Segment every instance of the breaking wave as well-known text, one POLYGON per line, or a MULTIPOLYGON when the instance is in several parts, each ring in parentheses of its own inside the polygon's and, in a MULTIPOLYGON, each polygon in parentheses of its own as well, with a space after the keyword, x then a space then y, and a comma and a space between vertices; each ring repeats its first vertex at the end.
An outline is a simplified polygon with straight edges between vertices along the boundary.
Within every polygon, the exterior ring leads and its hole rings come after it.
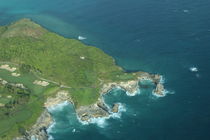
MULTIPOLYGON (((48 107, 47 110, 51 113, 58 111, 64 110, 62 109, 67 106, 69 103, 66 101, 65 101, 61 103, 51 107, 48 107)), ((54 140, 53 136, 49 134, 53 132, 56 125, 56 121, 54 120, 53 119, 53 123, 48 127, 47 132, 49 136, 48 140, 54 140)))
POLYGON ((160 76, 161 78, 160 79, 160 83, 163 84, 165 83, 165 77, 164 76, 160 76))
POLYGON ((198 72, 198 68, 194 66, 192 67, 191 67, 188 69, 192 72, 198 72))
POLYGON ((168 94, 175 94, 175 91, 170 91, 165 89, 163 93, 163 95, 159 95, 154 92, 154 90, 152 91, 152 95, 157 98, 164 97, 168 94))
POLYGON ((47 130, 47 132, 49 136, 48 140, 54 140, 53 136, 49 134, 52 132, 53 132, 53 128, 55 128, 56 122, 54 120, 52 124, 51 124, 47 130))
POLYGON ((126 112, 125 104, 124 106, 122 103, 117 103, 119 104, 118 111, 117 113, 110 113, 110 115, 106 117, 91 118, 90 121, 86 122, 88 121, 83 121, 77 116, 78 119, 80 123, 84 125, 95 124, 99 127, 101 128, 105 128, 108 124, 107 120, 111 118, 116 119, 120 118, 123 112, 126 112))
POLYGON ((84 40, 88 38, 82 36, 78 36, 78 40, 84 40))
POLYGON ((127 91, 126 90, 126 95, 129 96, 135 96, 141 93, 140 90, 140 88, 138 88, 137 91, 133 92, 135 93, 130 93, 127 91))
POLYGON ((69 104, 69 102, 67 101, 65 101, 61 103, 51 107, 49 107, 46 109, 50 112, 59 111, 63 109, 63 108, 69 104))
POLYGON ((165 97, 167 93, 168 95, 169 91, 165 89, 162 94, 163 95, 157 94, 155 93, 153 89, 152 94, 152 95, 159 98, 161 97, 165 97))

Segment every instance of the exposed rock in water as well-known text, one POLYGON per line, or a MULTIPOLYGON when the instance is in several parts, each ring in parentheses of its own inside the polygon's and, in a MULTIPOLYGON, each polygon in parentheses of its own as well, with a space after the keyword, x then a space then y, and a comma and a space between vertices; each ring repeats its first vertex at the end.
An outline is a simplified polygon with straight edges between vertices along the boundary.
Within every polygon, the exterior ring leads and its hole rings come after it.
POLYGON ((112 83, 104 84, 103 89, 102 87, 101 93, 105 93, 103 94, 107 93, 114 88, 119 87, 131 94, 135 94, 135 93, 138 89, 138 80, 132 80, 130 81, 124 82, 114 83, 114 82, 112 83))
MULTIPOLYGON (((155 74, 151 74, 144 72, 138 72, 137 74, 139 75, 136 80, 132 80, 125 82, 114 82, 106 84, 104 84, 102 90, 101 88, 101 93, 103 94, 107 93, 114 88, 119 87, 123 89, 129 93, 129 94, 133 95, 138 91, 139 87, 139 81, 144 80, 149 80, 153 82, 156 87, 154 90, 154 94, 156 94, 159 96, 163 96, 164 94, 164 87, 162 83, 161 82, 161 75, 155 74)), ((106 105, 102 99, 101 97, 96 103, 88 106, 82 106, 77 109, 76 110, 78 116, 81 120, 86 122, 90 122, 92 118, 108 117, 111 113, 117 113, 119 110, 119 104, 118 103, 114 104, 112 108, 111 109, 106 105)), ((40 140, 47 140, 48 138, 47 129, 53 121, 50 115, 47 111, 47 109, 46 109, 37 121, 37 123, 28 131, 27 131, 25 135, 21 137, 13 139, 14 140, 31 140, 31 138, 37 139, 40 140)), ((48 108, 54 106, 63 102, 66 101, 73 103, 67 91, 59 91, 55 97, 48 98, 44 105, 44 107, 48 108)))
POLYGON ((117 103, 113 105, 112 110, 113 113, 117 113, 119 110, 119 104, 117 103))
POLYGON ((160 96, 164 96, 164 90, 165 92, 163 84, 158 83, 155 90, 154 89, 154 93, 160 96))
POLYGON ((81 107, 76 110, 77 113, 79 118, 83 121, 89 122, 91 119, 92 118, 107 117, 110 115, 108 107, 106 106, 102 100, 99 100, 98 102, 92 105, 88 106, 83 106, 81 107))
POLYGON ((158 90, 159 91, 154 93, 156 94, 160 94, 158 95, 164 94, 164 87, 162 83, 161 84, 161 80, 162 76, 157 74, 150 74, 146 72, 137 72, 138 76, 139 75, 136 80, 132 80, 124 82, 114 82, 106 84, 104 84, 102 89, 101 92, 101 93, 105 94, 107 93, 114 88, 118 87, 124 90, 129 94, 131 95, 135 95, 140 87, 139 86, 139 81, 148 80, 152 81, 155 85, 156 86, 156 90, 158 90))
POLYGON ((102 102, 98 102, 97 105, 97 106, 107 112, 109 112, 109 110, 107 106, 101 101, 102 102))

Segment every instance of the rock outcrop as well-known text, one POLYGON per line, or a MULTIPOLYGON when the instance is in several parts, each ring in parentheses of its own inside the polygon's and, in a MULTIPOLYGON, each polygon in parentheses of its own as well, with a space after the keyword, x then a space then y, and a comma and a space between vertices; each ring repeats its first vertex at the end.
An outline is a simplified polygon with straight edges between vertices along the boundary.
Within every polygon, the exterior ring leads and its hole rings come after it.
POLYGON ((102 89, 101 92, 101 93, 105 94, 107 93, 114 88, 118 87, 124 90, 129 94, 131 95, 135 95, 138 91, 139 87, 139 82, 145 80, 149 80, 153 82, 156 87, 154 91, 154 94, 156 94, 160 96, 161 95, 163 95, 165 90, 164 89, 163 83, 161 83, 161 80, 162 76, 157 74, 151 74, 144 72, 138 72, 137 74, 139 75, 136 80, 132 80, 124 82, 114 82, 106 84, 104 84, 102 89))
MULTIPOLYGON (((163 96, 165 90, 163 85, 161 82, 161 75, 155 74, 151 74, 144 72, 138 72, 137 75, 139 75, 136 80, 132 80, 124 82, 114 82, 106 84, 104 84, 101 90, 101 92, 102 96, 107 93, 114 88, 120 88, 124 90, 129 94, 131 95, 135 95, 138 91, 140 87, 139 86, 139 82, 145 80, 149 80, 153 82, 156 87, 155 86, 154 93, 158 96, 163 96)), ((83 121, 90 122, 92 118, 107 117, 112 113, 117 113, 119 110, 119 104, 114 104, 112 108, 113 109, 108 108, 107 106, 102 99, 102 97, 100 98, 98 102, 92 105, 79 107, 76 111, 79 118, 80 119, 83 121)))
POLYGON ((102 89, 101 92, 101 93, 105 94, 107 93, 114 88, 118 87, 121 88, 131 94, 135 94, 139 87, 138 86, 138 80, 132 80, 130 81, 124 82, 114 83, 114 82, 112 83, 104 84, 102 89))
MULTIPOLYGON (((101 97, 95 104, 87 106, 82 106, 76 109, 77 114, 80 120, 86 122, 90 122, 92 118, 109 117, 110 114, 119 112, 119 107, 120 105, 118 103, 114 104, 112 108, 111 109, 104 103, 103 98, 103 94, 107 93, 114 88, 118 87, 125 90, 127 92, 132 95, 135 95, 139 88, 139 82, 143 80, 149 80, 153 82, 156 87, 154 90, 154 94, 158 96, 163 96, 165 90, 163 85, 161 81, 161 76, 156 74, 151 74, 144 72, 138 72, 137 74, 139 75, 136 80, 132 80, 125 82, 114 82, 106 84, 104 84, 102 89, 101 90, 101 97)), ((47 111, 47 109, 42 113, 42 114, 35 125, 22 137, 16 138, 12 140, 32 140, 30 139, 47 140, 48 138, 47 131, 46 131, 52 122, 53 121, 50 115, 47 111)), ((55 97, 52 97, 48 98, 43 107, 48 108, 49 108, 66 101, 73 103, 67 91, 59 91, 55 97)))
POLYGON ((92 105, 88 106, 83 106, 77 109, 76 110, 78 116, 80 120, 86 122, 90 122, 92 118, 96 118, 107 117, 113 113, 117 113, 119 110, 119 106, 121 105, 117 103, 115 104, 114 104, 112 108, 110 108, 106 105, 102 99, 101 98, 98 102, 92 105))
POLYGON ((120 104, 116 103, 115 103, 112 108, 112 112, 115 113, 119 112, 119 108, 120 104))
POLYGON ((158 95, 159 96, 164 96, 164 88, 163 84, 158 83, 154 91, 154 93, 158 95))
POLYGON ((81 120, 82 121, 90 122, 91 118, 107 117, 110 115, 109 110, 109 109, 104 103, 102 100, 99 100, 98 102, 92 105, 88 106, 84 106, 80 107, 77 109, 76 110, 78 116, 81 120))

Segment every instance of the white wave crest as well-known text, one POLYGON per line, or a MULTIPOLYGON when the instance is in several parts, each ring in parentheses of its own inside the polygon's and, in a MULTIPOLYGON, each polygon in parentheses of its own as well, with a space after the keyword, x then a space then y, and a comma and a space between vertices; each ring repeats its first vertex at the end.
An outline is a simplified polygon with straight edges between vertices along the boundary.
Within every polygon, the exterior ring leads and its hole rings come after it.
POLYGON ((164 97, 168 94, 175 94, 175 91, 171 91, 164 89, 166 90, 164 90, 162 95, 158 94, 155 93, 153 89, 152 95, 158 98, 163 97, 164 97))
MULTIPOLYGON (((69 102, 67 101, 65 101, 61 103, 51 107, 49 107, 46 109, 50 112, 60 111, 64 109, 63 108, 69 104, 69 102)), ((47 132, 49 136, 48 140, 54 140, 53 136, 49 134, 51 133, 55 130, 52 130, 55 128, 56 122, 57 121, 53 120, 53 123, 48 127, 47 132)))
POLYGON ((69 102, 67 101, 65 101, 61 103, 47 108, 48 111, 50 112, 59 111, 63 109, 63 108, 69 104, 69 102))
POLYGON ((54 140, 54 139, 50 134, 48 140, 54 140))
POLYGON ((53 122, 47 129, 47 133, 49 137, 48 140, 54 140, 53 136, 49 134, 51 133, 55 130, 52 130, 55 128, 56 122, 54 119, 53 122))
POLYGON ((76 131, 75 127, 72 131, 72 133, 75 133, 76 131))
POLYGON ((168 92, 168 90, 164 90, 162 94, 157 94, 154 89, 152 92, 153 97, 154 96, 160 98, 161 97, 165 97, 168 92))
POLYGON ((82 36, 78 36, 78 40, 84 40, 88 38, 82 36))
POLYGON ((47 131, 48 133, 53 132, 53 128, 55 127, 56 123, 54 120, 53 123, 48 127, 47 131))
POLYGON ((165 83, 165 77, 161 75, 160 78, 160 83, 163 84, 165 83))
POLYGON ((137 91, 133 92, 135 93, 131 93, 127 91, 126 90, 126 95, 129 96, 135 96, 141 93, 140 90, 140 88, 138 88, 137 91))
POLYGON ((117 113, 112 113, 111 116, 113 118, 120 118, 123 112, 126 112, 126 108, 125 105, 124 105, 121 103, 116 103, 119 104, 118 111, 117 113))
POLYGON ((198 72, 198 68, 194 66, 192 67, 191 67, 188 69, 192 72, 198 72))
POLYGON ((87 121, 83 121, 77 116, 78 119, 80 123, 84 125, 95 124, 99 127, 102 128, 104 128, 108 125, 107 120, 111 118, 116 119, 116 118, 120 118, 122 114, 122 112, 126 112, 126 109, 124 105, 120 103, 117 104, 119 104, 118 111, 117 113, 110 113, 110 115, 106 117, 91 118, 87 123, 87 121))
POLYGON ((31 140, 39 140, 34 136, 35 135, 31 136, 31 140))

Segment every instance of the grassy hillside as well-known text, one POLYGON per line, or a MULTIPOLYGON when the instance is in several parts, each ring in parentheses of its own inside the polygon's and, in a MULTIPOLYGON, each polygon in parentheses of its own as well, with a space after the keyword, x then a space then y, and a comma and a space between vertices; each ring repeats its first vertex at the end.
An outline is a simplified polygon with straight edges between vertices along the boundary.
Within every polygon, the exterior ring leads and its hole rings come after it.
MULTIPOLYGON (((26 129, 30 128, 36 121, 38 117, 39 117, 43 110, 43 104, 46 98, 50 95, 52 96, 59 87, 56 85, 52 83, 45 87, 39 85, 33 84, 34 81, 39 79, 37 76, 30 72, 22 71, 22 69, 16 65, 15 66, 17 69, 14 71, 17 73, 22 73, 17 77, 12 75, 13 72, 4 69, 0 69, 0 139, 3 140, 11 140, 14 136, 19 135, 19 130, 23 128, 26 129)), ((4 65, 6 63, 0 63, 0 65, 4 65)), ((13 66, 14 68, 14 65, 10 64, 11 68, 13 66)))
POLYGON ((0 27, 0 65, 5 64, 14 65, 18 69, 15 71, 22 75, 18 77, 11 76, 11 72, 0 69, 0 78, 7 81, 7 84, 0 84, 0 139, 11 139, 11 137, 17 135, 22 132, 23 128, 26 129, 33 125, 43 109, 43 104, 46 98, 52 95, 59 89, 59 85, 63 85, 69 88, 65 89, 69 91, 71 96, 76 107, 93 104, 97 101, 100 95, 99 91, 104 83, 116 81, 124 81, 137 78, 133 74, 125 73, 120 67, 116 66, 113 58, 107 55, 101 50, 95 47, 85 45, 77 40, 65 38, 54 33, 50 32, 28 19, 23 19, 6 26, 0 27), (40 79, 40 77, 53 81, 48 87, 42 87, 32 84, 34 80, 40 79), (18 88, 13 85, 19 83, 24 85, 25 89, 18 88))
POLYGON ((128 74, 124 73, 122 69, 115 65, 113 58, 107 55, 101 50, 95 47, 87 46, 76 40, 70 39, 65 38, 54 33, 48 31, 28 19, 23 19, 8 26, 2 27, 2 31, 0 35, 0 61, 8 61, 13 62, 19 64, 25 64, 30 66, 34 68, 40 72, 41 76, 58 82, 73 88, 72 93, 75 100, 77 100, 78 105, 83 105, 90 104, 97 100, 99 94, 98 91, 101 82, 115 81, 122 80, 126 80, 134 78, 132 74, 128 74), (90 102, 80 100, 84 95, 84 99, 90 95, 91 99, 92 98, 90 102), (91 90, 89 88, 97 88, 91 90))

